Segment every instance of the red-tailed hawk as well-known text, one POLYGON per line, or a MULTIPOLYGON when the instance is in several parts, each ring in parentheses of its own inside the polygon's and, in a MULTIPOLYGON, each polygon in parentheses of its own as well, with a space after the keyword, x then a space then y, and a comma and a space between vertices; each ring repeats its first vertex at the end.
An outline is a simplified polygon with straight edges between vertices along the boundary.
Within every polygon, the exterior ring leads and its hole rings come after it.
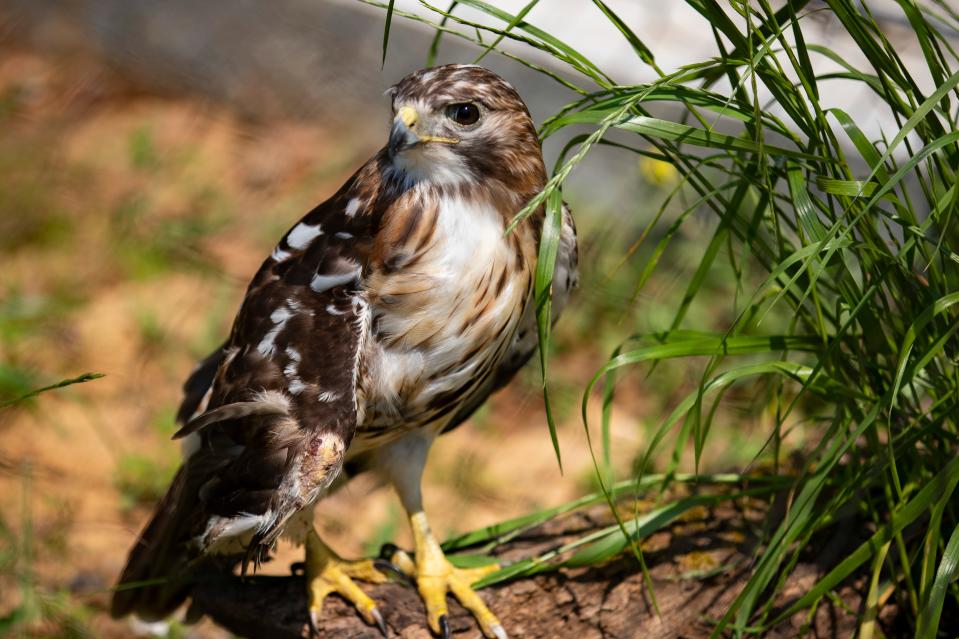
MULTIPOLYGON (((395 487, 410 519, 415 541, 414 559, 399 557, 396 563, 415 577, 433 632, 448 634, 446 596, 449 591, 475 615, 486 637, 505 638, 505 629, 470 586, 482 572, 455 568, 446 560, 423 512, 420 481, 433 438, 462 422, 529 359, 538 343, 531 292, 543 211, 528 216, 510 234, 505 232, 510 219, 545 186, 546 177, 539 141, 528 110, 515 90, 497 75, 476 65, 449 65, 412 73, 390 89, 393 117, 388 143, 329 199, 312 210, 286 234, 252 280, 226 343, 201 363, 186 383, 177 437, 185 437, 184 464, 130 554, 111 608, 115 617, 133 613, 150 620, 167 616, 189 596, 189 582, 197 573, 265 560, 281 534, 305 545, 311 623, 314 627, 325 596, 334 591, 352 602, 367 621, 386 628, 375 604, 352 580, 384 580, 371 561, 344 561, 320 540, 312 524, 319 500, 348 476, 366 470, 378 472, 395 487)), ((576 238, 571 216, 565 209, 552 297, 554 314, 562 309, 576 280, 576 238)))

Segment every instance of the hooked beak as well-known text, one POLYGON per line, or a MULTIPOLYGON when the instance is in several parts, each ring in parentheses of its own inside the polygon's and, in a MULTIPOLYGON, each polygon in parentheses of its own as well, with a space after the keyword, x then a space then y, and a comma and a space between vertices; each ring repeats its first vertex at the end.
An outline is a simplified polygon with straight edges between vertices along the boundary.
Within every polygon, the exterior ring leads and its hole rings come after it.
POLYGON ((419 119, 418 114, 415 109, 409 106, 402 106, 398 110, 391 129, 388 144, 388 151, 391 157, 401 152, 414 147, 422 143, 433 142, 448 144, 455 144, 460 141, 457 139, 417 134, 414 130, 419 119))
POLYGON ((420 143, 421 139, 412 129, 416 124, 418 117, 416 112, 412 107, 406 106, 402 106, 398 111, 391 128, 388 144, 389 155, 393 156, 402 151, 413 147, 420 143))

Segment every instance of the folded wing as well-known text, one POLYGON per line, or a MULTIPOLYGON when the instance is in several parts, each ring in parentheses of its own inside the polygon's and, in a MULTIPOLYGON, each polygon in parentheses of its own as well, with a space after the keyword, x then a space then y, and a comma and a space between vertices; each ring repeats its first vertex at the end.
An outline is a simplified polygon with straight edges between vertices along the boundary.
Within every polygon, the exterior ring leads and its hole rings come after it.
POLYGON ((201 362, 184 387, 185 398, 178 414, 186 459, 129 556, 112 603, 112 614, 119 617, 132 612, 146 619, 164 618, 183 602, 188 593, 191 576, 201 569, 231 569, 236 563, 262 560, 292 517, 313 503, 338 475, 358 421, 356 385, 363 345, 370 330, 369 310, 361 284, 364 254, 376 220, 355 207, 348 214, 345 189, 312 211, 286 235, 253 279, 226 344, 201 362))

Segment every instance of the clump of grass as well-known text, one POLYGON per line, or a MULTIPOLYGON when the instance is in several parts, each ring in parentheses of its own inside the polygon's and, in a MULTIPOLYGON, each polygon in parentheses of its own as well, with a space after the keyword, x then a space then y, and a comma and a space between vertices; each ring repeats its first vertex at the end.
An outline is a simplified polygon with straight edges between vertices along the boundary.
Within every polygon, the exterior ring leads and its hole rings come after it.
MULTIPOLYGON (((787 487, 792 495, 785 517, 770 529, 752 566, 748 582, 714 626, 714 634, 761 634, 802 610, 812 611, 854 573, 870 577, 864 606, 857 615, 861 635, 875 634, 879 607, 893 604, 917 638, 949 631, 940 620, 959 611, 959 501, 954 494, 959 478, 959 242, 956 211, 959 207, 959 60, 955 48, 959 14, 944 0, 896 3, 923 57, 918 65, 904 60, 865 0, 729 2, 686 0, 715 42, 715 56, 677 69, 660 69, 649 46, 601 0, 591 3, 616 29, 657 79, 646 84, 623 84, 581 52, 529 22, 534 0, 516 16, 480 0, 458 0, 447 11, 424 2, 433 19, 390 9, 391 15, 412 18, 490 49, 489 41, 514 43, 550 56, 559 70, 542 68, 513 49, 500 52, 551 77, 578 95, 541 126, 544 139, 579 124, 592 130, 572 138, 557 163, 546 189, 516 216, 520 218, 545 205, 547 216, 535 286, 544 354, 549 350, 548 302, 561 190, 567 177, 597 146, 606 144, 674 167, 682 180, 645 219, 651 250, 632 253, 638 264, 633 300, 670 260, 678 232, 704 211, 717 220, 668 319, 656 330, 625 336, 582 394, 583 426, 596 441, 595 461, 601 491, 586 500, 449 542, 450 550, 472 542, 493 543, 509 532, 599 498, 612 501, 624 491, 662 489, 681 478, 682 452, 693 449, 690 481, 705 482, 697 473, 704 451, 714 443, 713 419, 731 389, 747 387, 768 406, 773 423, 762 450, 772 464, 772 481, 724 495, 696 495, 665 503, 560 549, 489 576, 485 583, 566 565, 600 562, 628 549, 642 559, 638 541, 684 512, 712 500, 769 494, 787 487), (608 466, 610 414, 624 369, 642 367, 653 378, 673 360, 703 357, 697 387, 674 406, 640 454, 637 477, 616 484, 608 466), (778 593, 811 541, 853 518, 863 541, 784 609, 775 608, 778 593), (733 286, 723 327, 708 332, 690 326, 690 312, 713 272, 725 264, 733 286), (892 128, 870 138, 862 115, 829 106, 824 97, 852 86, 862 87, 888 115, 892 128), (832 36, 861 54, 862 64, 828 43, 816 42, 808 25, 814 15, 836 25, 832 36), (794 474, 782 474, 798 424, 817 433, 794 474), (600 395, 604 417, 596 426, 587 420, 587 405, 600 395), (668 458, 662 476, 649 475, 651 459, 668 458), (466 19, 455 12, 458 5, 477 10, 485 19, 466 19)), ((540 361, 548 389, 547 358, 540 361)), ((743 481, 748 468, 728 480, 743 481)))

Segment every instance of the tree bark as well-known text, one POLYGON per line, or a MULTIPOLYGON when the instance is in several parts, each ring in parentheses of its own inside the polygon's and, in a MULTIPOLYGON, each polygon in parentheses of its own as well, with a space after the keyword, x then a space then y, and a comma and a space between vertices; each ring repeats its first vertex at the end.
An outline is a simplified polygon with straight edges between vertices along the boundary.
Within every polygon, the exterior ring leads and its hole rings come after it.
MULTIPOLYGON (((643 554, 653 586, 652 593, 646 588, 640 563, 630 552, 602 566, 564 569, 494 586, 480 591, 490 607, 500 618, 511 638, 562 638, 591 639, 601 637, 659 639, 707 637, 747 581, 749 564, 756 556, 755 541, 747 534, 751 524, 739 511, 702 509, 643 542, 643 554)), ((252 639, 296 639, 308 636, 305 580, 299 576, 218 580, 195 586, 192 613, 202 613, 235 634, 252 639)), ((863 579, 855 580, 838 590, 841 606, 825 598, 811 620, 805 610, 766 633, 766 637, 847 637, 852 635, 862 599, 863 579)), ((361 585, 378 603, 393 637, 410 639, 430 637, 423 605, 413 585, 400 581, 377 585, 361 585)), ((608 514, 601 507, 586 514, 580 513, 530 531, 495 550, 505 562, 541 552, 608 523, 608 514)), ((828 567, 843 556, 856 540, 840 534, 818 545, 818 554, 796 565, 775 604, 780 611, 805 592, 828 567)), ((349 605, 337 597, 329 597, 324 605, 320 636, 352 639, 381 637, 377 629, 366 624, 349 605)), ((454 637, 481 637, 470 615, 450 597, 450 627, 454 637)))

